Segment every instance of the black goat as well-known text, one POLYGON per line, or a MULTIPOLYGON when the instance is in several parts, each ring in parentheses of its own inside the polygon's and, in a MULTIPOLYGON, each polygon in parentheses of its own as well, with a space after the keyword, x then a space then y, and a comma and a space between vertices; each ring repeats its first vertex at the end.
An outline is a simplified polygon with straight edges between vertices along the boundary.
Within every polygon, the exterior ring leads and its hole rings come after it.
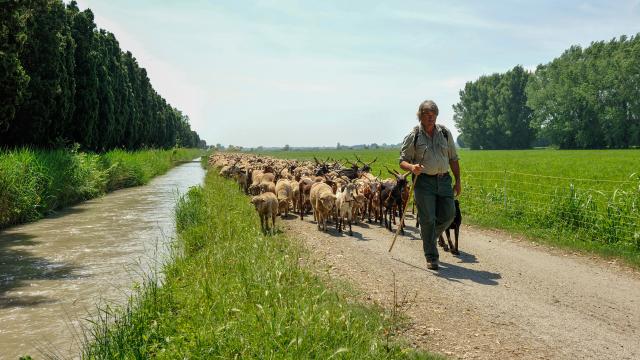
MULTIPOLYGON (((392 231, 391 222, 393 217, 394 205, 396 206, 401 218, 404 209, 402 195, 407 184, 407 176, 410 172, 405 174, 401 174, 394 170, 390 170, 387 168, 388 172, 396 177, 396 183, 392 187, 382 188, 380 195, 380 208, 383 214, 384 225, 388 230, 392 231), (387 220, 387 213, 389 217, 387 220)), ((403 229, 404 225, 401 220, 399 225, 401 234, 404 235, 404 231, 403 229)))
POLYGON ((331 171, 328 164, 327 165, 327 161, 321 162, 314 156, 314 159, 316 163, 316 167, 314 171, 315 176, 323 176, 331 171))
POLYGON ((377 157, 372 161, 368 163, 366 163, 360 160, 357 155, 354 154, 358 162, 362 163, 363 166, 359 170, 360 173, 368 173, 372 170, 371 169, 370 165, 377 161, 377 157))
POLYGON ((338 171, 338 175, 340 176, 344 176, 350 179, 351 180, 358 178, 359 173, 359 169, 357 163, 353 163, 351 162, 347 159, 344 160, 349 163, 351 166, 350 168, 342 168, 338 171))

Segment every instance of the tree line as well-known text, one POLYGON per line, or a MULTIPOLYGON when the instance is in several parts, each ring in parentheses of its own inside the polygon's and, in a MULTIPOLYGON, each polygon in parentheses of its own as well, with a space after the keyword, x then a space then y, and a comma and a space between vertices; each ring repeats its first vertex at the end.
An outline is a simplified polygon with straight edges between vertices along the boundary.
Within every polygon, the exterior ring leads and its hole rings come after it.
POLYGON ((464 89, 460 91, 460 101, 454 105, 454 122, 461 133, 460 140, 467 147, 474 149, 520 149, 549 144, 564 149, 628 148, 640 146, 640 36, 622 37, 606 42, 592 42, 589 47, 572 46, 559 57, 547 64, 539 65, 534 72, 528 72, 519 65, 506 72, 483 76, 473 82, 467 82, 464 89))
POLYGON ((206 146, 195 131, 191 130, 188 116, 172 106, 153 89, 145 69, 139 66, 131 52, 123 52, 114 34, 96 27, 91 9, 80 11, 75 0, 66 5, 60 0, 3 0, 0 13, 0 146, 11 147, 20 146, 55 147, 78 143, 83 149, 102 152, 117 147, 132 150, 148 147, 161 148, 206 146))

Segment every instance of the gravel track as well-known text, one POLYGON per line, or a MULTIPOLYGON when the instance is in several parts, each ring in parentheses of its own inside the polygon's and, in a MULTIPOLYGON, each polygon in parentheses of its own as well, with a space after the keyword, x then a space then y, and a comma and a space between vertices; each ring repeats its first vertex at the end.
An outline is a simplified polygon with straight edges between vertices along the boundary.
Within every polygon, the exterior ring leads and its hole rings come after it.
MULTIPOLYGON (((393 285, 395 280, 398 296, 396 303, 409 318, 410 325, 403 335, 412 344, 453 358, 478 359, 640 359, 640 274, 617 263, 546 247, 513 238, 507 234, 479 229, 462 225, 460 239, 461 255, 456 257, 440 250, 440 271, 427 271, 419 233, 409 225, 405 236, 399 236, 392 253, 387 252, 394 235, 378 225, 365 223, 353 227, 354 235, 338 234, 333 226, 328 233, 319 232, 310 215, 303 221, 290 215, 288 219, 280 220, 280 226, 293 237, 301 240, 311 252, 313 258, 328 267, 330 275, 351 282, 362 294, 361 301, 378 303, 390 309, 393 305, 393 285)), ((408 215, 407 224, 415 224, 412 216, 408 215)))

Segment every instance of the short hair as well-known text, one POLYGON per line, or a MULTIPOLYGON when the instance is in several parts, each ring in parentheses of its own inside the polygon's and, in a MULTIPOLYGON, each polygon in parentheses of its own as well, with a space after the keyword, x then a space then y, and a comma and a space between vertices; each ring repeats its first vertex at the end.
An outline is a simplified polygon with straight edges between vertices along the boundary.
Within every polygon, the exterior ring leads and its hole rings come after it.
POLYGON ((417 115, 418 117, 428 111, 433 111, 436 115, 436 117, 439 113, 439 111, 438 107, 434 101, 430 100, 425 100, 420 104, 417 115))

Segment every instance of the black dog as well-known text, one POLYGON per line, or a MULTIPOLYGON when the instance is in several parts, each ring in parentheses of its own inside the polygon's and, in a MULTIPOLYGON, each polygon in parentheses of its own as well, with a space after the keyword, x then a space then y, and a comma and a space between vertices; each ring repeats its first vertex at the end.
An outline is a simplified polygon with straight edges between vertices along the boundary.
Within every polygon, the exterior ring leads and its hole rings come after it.
POLYGON ((462 221, 462 217, 461 215, 459 202, 456 198, 455 203, 455 217, 453 221, 449 227, 445 230, 447 239, 449 246, 444 242, 444 238, 441 233, 439 237, 438 244, 442 247, 445 252, 451 250, 452 255, 459 255, 458 246, 459 231, 462 221), (455 247, 452 242, 450 236, 450 229, 454 229, 455 241, 455 247))

